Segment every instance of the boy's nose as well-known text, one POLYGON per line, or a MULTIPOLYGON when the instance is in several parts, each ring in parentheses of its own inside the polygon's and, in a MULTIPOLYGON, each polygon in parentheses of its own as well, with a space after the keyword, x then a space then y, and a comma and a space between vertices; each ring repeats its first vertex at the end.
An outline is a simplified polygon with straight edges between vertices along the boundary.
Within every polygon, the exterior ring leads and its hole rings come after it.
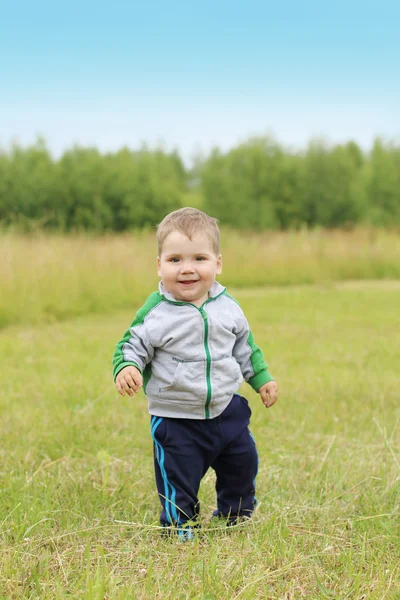
POLYGON ((181 272, 184 273, 193 273, 194 271, 193 263, 190 261, 188 262, 184 262, 182 265, 181 272))

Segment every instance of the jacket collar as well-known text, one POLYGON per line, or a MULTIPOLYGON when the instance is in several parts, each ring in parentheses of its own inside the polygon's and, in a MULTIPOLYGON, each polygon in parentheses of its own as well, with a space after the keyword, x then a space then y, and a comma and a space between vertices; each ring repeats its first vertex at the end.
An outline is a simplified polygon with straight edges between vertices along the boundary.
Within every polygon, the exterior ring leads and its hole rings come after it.
MULTIPOLYGON (((215 281, 209 291, 209 298, 215 298, 224 292, 226 288, 219 283, 220 282, 215 281)), ((168 301, 178 302, 175 297, 166 290, 161 280, 159 283, 159 290, 160 294, 164 296, 168 301)))

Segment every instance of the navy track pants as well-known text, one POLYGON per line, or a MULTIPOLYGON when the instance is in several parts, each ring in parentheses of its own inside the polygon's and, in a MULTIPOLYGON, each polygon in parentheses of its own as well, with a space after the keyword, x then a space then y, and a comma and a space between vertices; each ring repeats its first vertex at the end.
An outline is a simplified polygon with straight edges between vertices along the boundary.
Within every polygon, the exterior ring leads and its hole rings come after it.
POLYGON ((251 516, 255 505, 255 482, 258 466, 258 458, 255 442, 248 428, 251 412, 247 400, 239 395, 235 394, 226 409, 218 417, 207 420, 181 419, 151 416, 151 430, 154 443, 154 459, 156 483, 162 507, 160 521, 163 526, 178 526, 197 519, 200 509, 198 496, 199 484, 210 466, 216 474, 217 509, 213 514, 233 520, 242 516, 251 516))

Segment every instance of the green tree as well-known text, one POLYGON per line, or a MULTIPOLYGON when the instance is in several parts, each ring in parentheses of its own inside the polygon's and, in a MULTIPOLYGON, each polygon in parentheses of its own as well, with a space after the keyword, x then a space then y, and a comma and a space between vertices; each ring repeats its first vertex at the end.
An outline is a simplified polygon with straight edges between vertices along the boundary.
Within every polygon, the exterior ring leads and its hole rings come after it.
POLYGON ((223 155, 218 150, 214 150, 201 169, 202 187, 205 208, 226 224, 241 228, 275 228, 280 225, 277 210, 277 198, 284 159, 284 155, 278 144, 269 138, 255 138, 223 155))
POLYGON ((39 138, 35 144, 24 149, 17 145, 13 145, 8 156, 3 152, 0 156, 0 220, 8 225, 17 224, 22 227, 47 227, 54 223, 53 198, 57 191, 58 184, 51 156, 46 147, 44 140, 39 138))
POLYGON ((367 211, 366 220, 370 223, 379 226, 400 225, 400 148, 392 144, 386 144, 380 139, 376 139, 371 152, 365 172, 365 192, 367 207, 367 211))
POLYGON ((362 200, 356 192, 358 188, 359 175, 363 162, 362 155, 356 144, 352 143, 331 148, 320 141, 312 141, 309 145, 308 149, 304 156, 301 172, 298 200, 303 222, 309 226, 320 225, 326 227, 339 227, 355 224, 359 219, 362 212, 362 200))

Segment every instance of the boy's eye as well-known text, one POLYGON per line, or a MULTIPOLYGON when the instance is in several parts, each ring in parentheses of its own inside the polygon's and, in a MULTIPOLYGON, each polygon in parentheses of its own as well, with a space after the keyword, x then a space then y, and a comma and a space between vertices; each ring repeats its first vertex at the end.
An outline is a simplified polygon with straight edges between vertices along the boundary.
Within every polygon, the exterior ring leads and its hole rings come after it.
POLYGON ((175 257, 173 257, 169 259, 169 261, 175 263, 179 262, 179 259, 175 257))
POLYGON ((204 257, 196 257, 197 262, 198 261, 203 261, 207 259, 204 257))

